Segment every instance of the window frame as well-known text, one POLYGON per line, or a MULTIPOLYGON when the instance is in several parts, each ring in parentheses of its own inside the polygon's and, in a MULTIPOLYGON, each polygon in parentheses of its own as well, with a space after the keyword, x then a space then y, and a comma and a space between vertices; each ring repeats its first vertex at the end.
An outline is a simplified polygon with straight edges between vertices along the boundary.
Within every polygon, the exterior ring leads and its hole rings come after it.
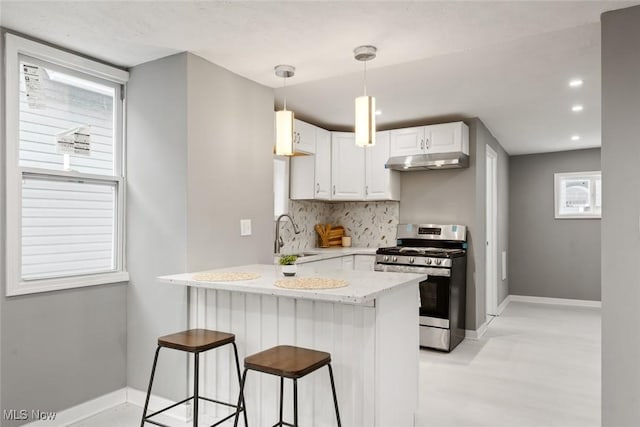
MULTIPOLYGON (((581 178, 595 182, 594 178, 598 178, 602 181, 602 175, 601 171, 586 171, 582 172, 576 172, 554 173, 554 203, 555 219, 601 219, 602 213, 602 201, 599 214, 590 212, 586 213, 574 213, 564 214, 560 212, 561 204, 561 189, 560 187, 562 180, 569 178, 570 179, 577 179, 581 178)), ((591 206, 595 206, 595 197, 594 199, 591 206)), ((595 193, 595 187, 592 191, 595 193)))
POLYGON ((5 252, 6 256, 6 295, 11 296, 121 282, 129 281, 125 260, 125 194, 126 190, 125 177, 125 87, 130 74, 126 71, 6 32, 5 40, 5 129, 6 227, 5 252), (78 73, 112 83, 115 87, 114 144, 114 175, 97 175, 70 171, 23 167, 19 164, 20 140, 19 136, 20 104, 20 59, 21 55, 68 69, 73 73, 78 73), (117 186, 116 204, 115 247, 115 270, 110 272, 31 280, 23 280, 21 274, 22 260, 22 178, 24 174, 54 177, 60 179, 112 182, 117 186))

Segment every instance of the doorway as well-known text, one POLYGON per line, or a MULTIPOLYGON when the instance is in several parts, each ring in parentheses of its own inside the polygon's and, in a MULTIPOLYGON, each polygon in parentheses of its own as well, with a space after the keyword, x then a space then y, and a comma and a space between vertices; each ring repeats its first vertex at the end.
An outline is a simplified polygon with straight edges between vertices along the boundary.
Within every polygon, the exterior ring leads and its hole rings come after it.
POLYGON ((496 151, 487 145, 486 148, 486 269, 485 283, 486 285, 486 302, 487 324, 494 317, 498 315, 497 304, 498 285, 497 218, 497 163, 498 157, 496 151))

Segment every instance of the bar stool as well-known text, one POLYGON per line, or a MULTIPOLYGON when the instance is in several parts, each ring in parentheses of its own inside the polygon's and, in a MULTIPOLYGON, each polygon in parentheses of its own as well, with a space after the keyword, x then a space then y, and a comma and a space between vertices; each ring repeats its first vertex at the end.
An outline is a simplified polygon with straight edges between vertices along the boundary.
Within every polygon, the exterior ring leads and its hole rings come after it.
POLYGON ((149 419, 174 407, 189 401, 193 400, 193 426, 198 427, 198 409, 200 399, 235 408, 236 411, 211 426, 216 426, 243 412, 244 416, 245 427, 248 426, 244 398, 241 394, 237 405, 199 396, 199 357, 200 353, 229 344, 233 345, 237 375, 240 382, 240 369, 237 348, 235 342, 235 335, 228 333, 203 329, 192 329, 165 336, 159 337, 153 364, 140 427, 144 427, 145 422, 165 427, 166 425, 149 419), (156 367, 160 350, 162 347, 187 352, 194 354, 194 395, 149 415, 147 413, 156 367))
MULTIPOLYGON (((244 363, 245 368, 242 376, 239 401, 244 403, 244 389, 248 369, 273 375, 280 377, 280 393, 279 422, 272 427, 279 427, 283 426, 298 427, 298 413, 297 380, 315 371, 324 366, 328 367, 333 396, 335 410, 338 427, 341 427, 338 405, 331 362, 331 357, 329 353, 304 348, 283 345, 277 346, 245 358, 244 363), (293 379, 293 402, 294 420, 292 424, 283 421, 283 410, 284 378, 293 379)), ((236 416, 234 426, 238 425, 239 412, 236 416)))

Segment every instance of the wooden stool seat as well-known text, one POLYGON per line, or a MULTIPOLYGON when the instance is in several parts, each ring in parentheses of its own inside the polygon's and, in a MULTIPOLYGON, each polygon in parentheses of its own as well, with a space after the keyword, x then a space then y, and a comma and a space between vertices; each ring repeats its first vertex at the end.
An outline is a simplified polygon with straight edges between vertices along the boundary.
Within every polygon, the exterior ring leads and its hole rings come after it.
POLYGON ((212 330, 199 329, 192 329, 164 336, 158 338, 158 346, 170 348, 177 350, 194 353, 202 352, 225 345, 229 344, 235 341, 235 335, 233 334, 212 330))
POLYGON ((248 425, 244 398, 241 392, 237 405, 225 402, 200 395, 199 383, 200 379, 200 353, 230 344, 233 349, 236 371, 240 387, 242 388, 239 358, 234 334, 212 330, 200 329, 190 329, 158 338, 157 346, 153 363, 140 426, 144 427, 148 423, 165 427, 170 426, 150 419, 188 401, 192 403, 192 427, 199 427, 199 405, 201 400, 228 407, 233 408, 233 412, 214 423, 211 427, 215 427, 234 417, 237 424, 240 413, 243 414, 245 427, 248 425), (171 405, 148 414, 149 402, 159 356, 161 348, 167 348, 193 354, 193 395, 171 405))
MULTIPOLYGON (((245 367, 240 384, 240 394, 237 407, 244 407, 244 391, 248 371, 252 370, 273 375, 280 376, 279 421, 272 427, 299 427, 298 420, 298 380, 322 367, 327 366, 330 380, 337 423, 338 427, 341 427, 339 411, 330 353, 299 347, 284 345, 280 345, 246 357, 244 361, 245 367), (284 378, 292 380, 293 384, 293 423, 285 422, 283 413, 284 389, 284 378)), ((240 413, 236 412, 234 426, 237 427, 240 413)))
POLYGON ((283 346, 277 346, 245 358, 244 364, 246 368, 287 378, 300 378, 330 363, 332 358, 329 353, 298 347, 282 345, 283 346))

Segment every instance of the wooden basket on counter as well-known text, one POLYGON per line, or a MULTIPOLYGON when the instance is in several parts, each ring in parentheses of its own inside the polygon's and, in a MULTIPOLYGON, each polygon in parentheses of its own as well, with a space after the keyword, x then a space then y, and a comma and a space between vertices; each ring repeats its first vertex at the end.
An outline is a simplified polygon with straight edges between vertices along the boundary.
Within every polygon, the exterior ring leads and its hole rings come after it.
POLYGON ((322 248, 326 248, 340 246, 342 245, 342 238, 345 234, 344 227, 339 225, 334 227, 330 224, 316 224, 315 229, 319 237, 318 242, 318 246, 322 248))

